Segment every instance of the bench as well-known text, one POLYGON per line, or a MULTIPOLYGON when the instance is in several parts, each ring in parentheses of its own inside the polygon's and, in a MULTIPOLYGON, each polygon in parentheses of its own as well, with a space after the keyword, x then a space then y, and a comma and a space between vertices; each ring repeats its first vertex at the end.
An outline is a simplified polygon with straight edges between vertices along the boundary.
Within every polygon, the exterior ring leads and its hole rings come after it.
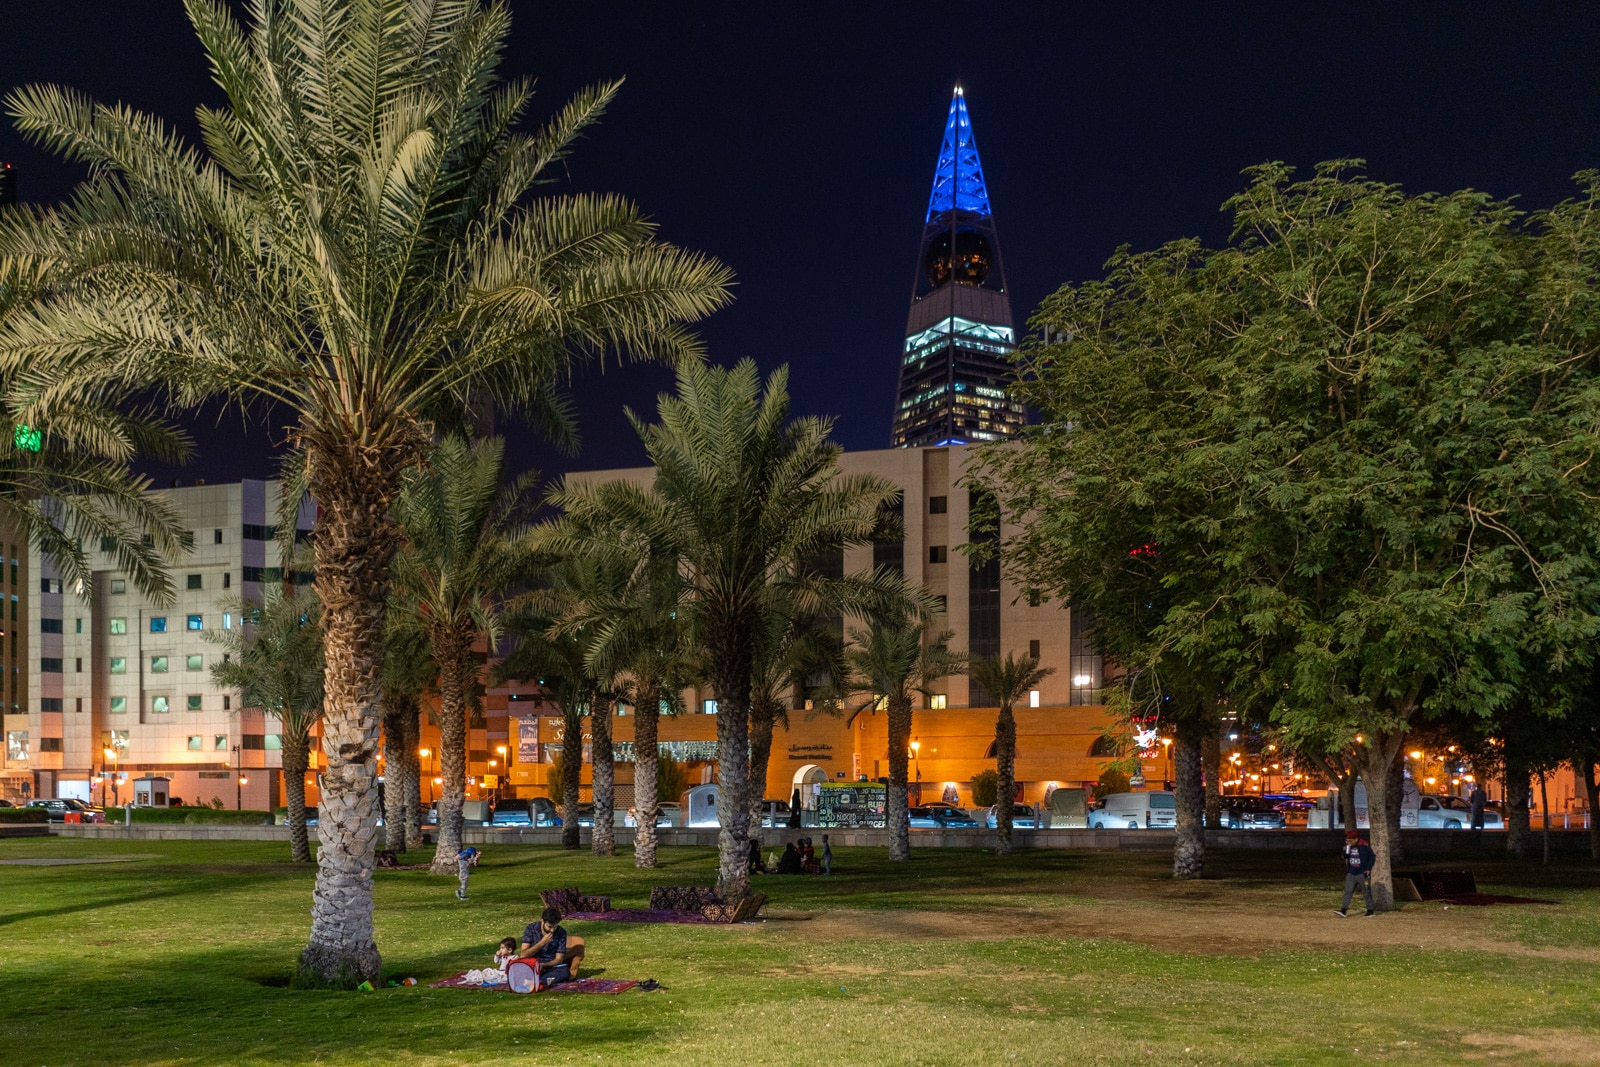
POLYGON ((722 901, 713 887, 656 886, 651 889, 649 907, 653 910, 686 912, 699 915, 708 921, 719 923, 736 923, 754 920, 766 900, 766 894, 752 893, 737 901, 722 901))
POLYGON ((584 913, 604 912, 612 910, 609 896, 599 895, 584 895, 575 886, 541 891, 539 895, 543 906, 557 908, 563 916, 577 912, 584 913))

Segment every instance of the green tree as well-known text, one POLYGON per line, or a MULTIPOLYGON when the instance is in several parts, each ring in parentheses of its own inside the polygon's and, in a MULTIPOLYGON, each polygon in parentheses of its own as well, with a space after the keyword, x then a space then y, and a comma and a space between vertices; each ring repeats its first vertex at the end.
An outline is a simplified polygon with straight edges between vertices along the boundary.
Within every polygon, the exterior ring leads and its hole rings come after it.
POLYGON ((320 630, 321 603, 311 591, 284 592, 269 584, 261 600, 243 600, 236 605, 242 623, 238 629, 206 632, 205 636, 228 649, 228 655, 211 666, 211 676, 216 685, 238 690, 240 708, 259 708, 282 723, 282 758, 292 859, 306 864, 311 861, 306 821, 305 780, 308 771, 311 734, 323 714, 324 661, 320 630))
POLYGON ((867 706, 876 711, 880 705, 887 715, 889 779, 886 801, 886 820, 890 833, 889 856, 893 861, 910 859, 910 842, 907 798, 914 692, 928 696, 937 681, 966 671, 966 658, 948 647, 954 631, 933 631, 922 618, 896 618, 887 615, 873 620, 867 628, 851 628, 844 658, 851 673, 846 685, 849 690, 870 694, 867 706))
POLYGON ((999 794, 998 785, 998 772, 993 769, 985 769, 976 773, 971 780, 970 785, 971 793, 974 804, 981 807, 987 807, 997 803, 999 794))
POLYGON ((1016 728, 1014 706, 1044 679, 1054 673, 1053 668, 1041 668, 1036 657, 1017 658, 1009 651, 1005 657, 980 657, 972 660, 968 668, 970 676, 987 690, 999 704, 995 734, 997 784, 996 817, 1000 854, 1012 851, 1012 811, 1015 786, 1016 728))
POLYGON ((837 470, 839 447, 829 439, 831 421, 814 418, 790 419, 786 369, 774 371, 763 388, 753 362, 743 361, 732 369, 692 366, 679 370, 677 395, 660 397, 657 423, 649 424, 628 413, 655 468, 654 484, 566 482, 552 498, 582 532, 608 530, 643 540, 655 558, 677 560, 685 585, 682 613, 705 654, 717 703, 719 854, 718 888, 731 900, 748 892, 749 776, 749 721, 756 635, 764 599, 774 590, 785 591, 800 611, 824 614, 842 580, 820 577, 799 566, 800 561, 869 541, 878 524, 877 510, 897 492, 889 482, 873 476, 847 476, 837 470))
POLYGON ((469 715, 476 705, 482 662, 474 647, 481 640, 493 648, 502 634, 501 596, 533 575, 534 558, 526 522, 533 505, 530 474, 504 487, 503 439, 491 438, 469 444, 464 438, 451 434, 428 454, 427 464, 408 475, 394 504, 394 516, 405 543, 394 562, 394 619, 400 627, 417 629, 425 638, 439 678, 440 768, 444 779, 438 807, 438 841, 431 871, 454 876, 462 843, 462 814, 466 784, 466 747, 469 715))
POLYGON ((198 112, 205 148, 192 149, 154 118, 48 86, 17 89, 7 100, 23 134, 90 169, 90 182, 30 245, 9 232, 2 253, 60 255, 70 284, 9 322, 0 337, 0 371, 41 392, 20 415, 50 414, 51 385, 69 390, 84 382, 148 383, 187 408, 218 398, 291 412, 307 487, 320 506, 314 543, 328 664, 320 863, 303 970, 307 980, 353 983, 381 975, 372 926, 373 772, 381 698, 384 610, 398 538, 390 510, 405 474, 430 449, 430 425, 460 425, 472 396, 488 396, 572 439, 561 388, 575 362, 610 350, 677 361, 697 359, 699 348, 684 326, 729 299, 724 267, 656 241, 653 226, 626 200, 599 194, 529 198, 537 183, 552 179, 576 136, 598 118, 619 87, 614 83, 582 91, 537 134, 518 133, 533 94, 529 80, 502 81, 498 69, 511 23, 507 5, 469 0, 417 4, 401 0, 257 0, 244 28, 218 0, 187 0, 187 9, 228 103, 198 112))
MULTIPOLYGON (((589 715, 600 685, 586 664, 588 646, 583 635, 561 630, 555 614, 526 605, 508 620, 508 628, 518 639, 511 653, 495 668, 496 679, 536 680, 562 709, 563 733, 559 757, 551 769, 552 792, 562 807, 562 848, 577 849, 581 843, 578 808, 581 784, 583 719, 589 715)), ((552 569, 557 574, 573 565, 569 559, 552 569)), ((604 712, 609 715, 609 702, 604 712)))

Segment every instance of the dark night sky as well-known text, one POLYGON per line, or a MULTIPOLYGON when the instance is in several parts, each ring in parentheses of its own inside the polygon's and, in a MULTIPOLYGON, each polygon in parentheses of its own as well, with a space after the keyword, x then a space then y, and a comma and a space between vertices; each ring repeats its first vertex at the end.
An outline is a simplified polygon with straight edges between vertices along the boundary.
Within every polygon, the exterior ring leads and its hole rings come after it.
MULTIPOLYGON (((629 81, 612 112, 571 159, 572 187, 622 192, 643 204, 672 241, 719 256, 738 272, 737 302, 702 328, 715 362, 752 357, 765 369, 789 363, 796 411, 838 415, 836 437, 850 449, 884 447, 916 245, 952 83, 964 83, 998 224, 1016 312, 1023 317, 1060 283, 1092 277, 1118 244, 1146 248, 1185 234, 1220 242, 1227 230, 1218 208, 1251 163, 1280 158, 1304 169, 1325 158, 1364 156, 1373 175, 1417 191, 1473 186, 1538 208, 1570 194, 1570 174, 1600 162, 1600 9, 1585 5, 1493 4, 1149 5, 916 3, 836 4, 544 4, 515 0, 516 25, 506 71, 538 76, 544 115, 580 85, 620 73, 629 81)), ((177 0, 6 0, 0 13, 0 88, 46 79, 160 114, 191 130, 194 104, 217 97, 177 0)), ((549 471, 637 464, 643 456, 621 416, 622 402, 647 410, 671 376, 658 368, 625 367, 576 384, 586 447, 576 461, 555 456, 527 433, 513 436, 520 464, 549 471)), ((224 428, 197 426, 203 453, 180 477, 222 480, 270 473, 272 432, 262 424, 240 431, 236 415, 224 428)), ((66 194, 81 173, 21 143, 7 121, 0 130, 0 158, 18 165, 23 199, 50 203, 66 194)))

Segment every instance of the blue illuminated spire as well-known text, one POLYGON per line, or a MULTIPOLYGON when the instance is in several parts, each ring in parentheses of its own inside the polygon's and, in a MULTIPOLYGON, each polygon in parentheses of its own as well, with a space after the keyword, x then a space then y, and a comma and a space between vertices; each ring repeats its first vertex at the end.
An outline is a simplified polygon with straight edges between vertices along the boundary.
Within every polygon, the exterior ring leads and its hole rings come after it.
POLYGON ((926 221, 930 222, 937 216, 954 208, 987 217, 991 212, 987 190, 962 88, 958 85, 955 89, 935 173, 926 221))

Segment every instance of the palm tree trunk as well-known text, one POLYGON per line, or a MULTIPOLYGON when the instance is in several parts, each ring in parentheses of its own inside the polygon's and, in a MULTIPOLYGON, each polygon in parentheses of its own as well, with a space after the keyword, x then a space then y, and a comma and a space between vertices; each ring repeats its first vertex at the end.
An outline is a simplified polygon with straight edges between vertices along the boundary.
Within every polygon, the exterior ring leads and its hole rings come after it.
POLYGON ((1391 797, 1390 771, 1402 748, 1404 734, 1375 732, 1368 733, 1355 758, 1360 774, 1366 786, 1368 799, 1370 843, 1375 856, 1371 882, 1376 911, 1394 911, 1391 850, 1393 830, 1388 814, 1390 803, 1399 804, 1399 797, 1391 797))
POLYGON ((591 711, 591 728, 593 739, 593 779, 594 825, 592 837, 592 851, 594 856, 611 856, 615 854, 614 802, 615 767, 612 740, 612 719, 614 699, 610 693, 598 693, 595 698, 591 711))
POLYGON ((1206 797, 1202 783, 1202 751, 1205 735, 1215 732, 1209 724, 1185 719, 1179 721, 1174 742, 1175 797, 1177 830, 1174 852, 1173 877, 1180 880, 1197 879, 1203 876, 1205 856, 1205 830, 1204 821, 1206 797))
POLYGON ((654 868, 657 864, 657 836, 656 823, 659 806, 658 787, 658 734, 660 699, 659 689, 654 686, 645 686, 640 689, 635 725, 634 762, 634 787, 636 818, 634 845, 636 868, 654 868))
POLYGON ((374 780, 379 737, 385 618, 395 550, 399 541, 389 516, 396 480, 389 469, 400 467, 397 458, 352 444, 347 454, 329 454, 313 449, 308 461, 312 492, 322 508, 315 534, 315 588, 324 606, 325 708, 322 743, 325 757, 318 828, 319 845, 310 934, 299 963, 303 983, 351 985, 381 978, 381 957, 374 940, 372 892, 377 793, 374 780))
POLYGON ((909 747, 913 716, 910 695, 902 692, 889 697, 887 713, 889 780, 886 801, 886 815, 889 832, 889 859, 894 860, 906 860, 910 858, 909 816, 907 803, 909 747))
POLYGON ((406 783, 409 760, 406 754, 409 746, 406 718, 416 718, 416 701, 411 696, 385 692, 384 700, 383 736, 385 772, 384 806, 385 847, 398 853, 406 851, 406 783))
POLYGON ((748 796, 750 813, 750 834, 759 836, 766 799, 766 786, 777 707, 767 700, 752 700, 750 720, 750 759, 748 796))
POLYGON ((717 888, 724 901, 740 900, 749 892, 748 840, 749 836, 749 733, 752 654, 749 625, 732 625, 708 642, 714 653, 712 679, 717 701, 718 783, 717 787, 719 868, 717 888))
POLYGON ((1206 731, 1202 746, 1202 759, 1204 782, 1204 818, 1206 826, 1214 828, 1220 826, 1221 774, 1221 726, 1215 725, 1206 731))
POLYGON ((579 807, 583 748, 582 735, 582 706, 576 698, 563 705, 563 736, 561 754, 562 820, 562 848, 576 851, 580 845, 579 807))
POLYGON ((306 800, 305 779, 309 766, 309 729, 289 729, 286 722, 282 740, 282 763, 286 794, 287 820, 289 825, 292 861, 299 863, 309 863, 311 859, 306 822, 306 800))
POLYGON ((1514 855, 1525 856, 1531 845, 1531 828, 1529 808, 1529 800, 1531 772, 1528 763, 1507 746, 1504 759, 1504 794, 1503 811, 1506 828, 1506 849, 1514 855))
POLYGON ((995 738, 996 750, 996 817, 998 840, 998 854, 1009 854, 1013 847, 1012 809, 1015 792, 1015 770, 1016 724, 1012 707, 1008 701, 1002 701, 998 713, 995 738))
POLYGON ((423 836, 421 799, 422 771, 419 749, 421 737, 420 728, 420 710, 416 710, 404 723, 405 750, 404 759, 405 846, 408 851, 422 848, 426 843, 423 836))
POLYGON ((471 654, 472 635, 453 632, 437 634, 432 642, 434 657, 440 668, 440 765, 443 781, 438 803, 438 837, 430 874, 453 876, 458 874, 457 858, 462 848, 463 812, 466 783, 467 718, 472 691, 478 677, 478 666, 471 654))

